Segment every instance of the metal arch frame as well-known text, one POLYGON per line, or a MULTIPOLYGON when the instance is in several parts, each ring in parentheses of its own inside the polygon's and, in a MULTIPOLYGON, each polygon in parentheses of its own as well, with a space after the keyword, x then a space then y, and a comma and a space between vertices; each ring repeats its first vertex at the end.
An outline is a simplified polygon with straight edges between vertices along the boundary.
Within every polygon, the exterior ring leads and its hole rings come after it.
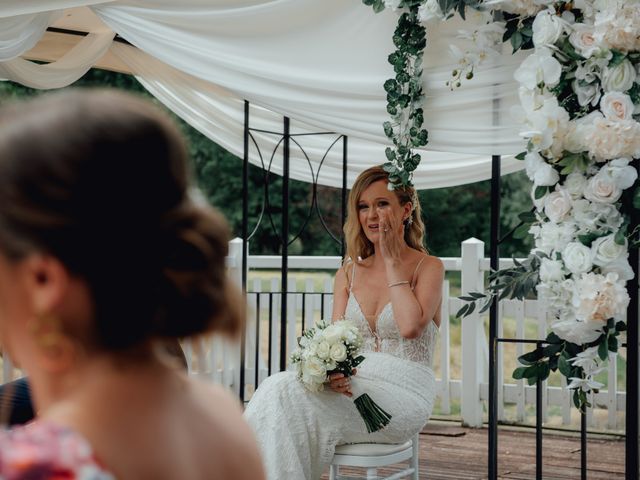
MULTIPOLYGON (((290 118, 283 116, 283 131, 279 132, 250 128, 250 103, 245 99, 244 107, 243 199, 242 246, 242 287, 245 297, 247 293, 247 279, 248 241, 254 236, 261 224, 266 210, 270 225, 281 247, 282 264, 281 269, 280 370, 286 370, 287 331, 286 326, 288 282, 288 246, 302 234, 315 211, 323 228, 336 243, 340 244, 341 254, 345 251, 344 240, 335 236, 328 227, 323 217, 317 193, 317 186, 320 172, 329 153, 341 139, 343 143, 343 160, 341 225, 346 220, 346 207, 348 144, 347 136, 333 132, 318 132, 298 134, 290 134, 290 118), (303 154, 309 166, 312 180, 312 197, 310 207, 302 226, 293 238, 289 241, 289 225, 287 212, 289 207, 289 183, 290 177, 289 166, 291 142, 295 144, 303 154), (264 174, 263 202, 259 217, 253 230, 249 234, 248 217, 248 176, 250 140, 258 153, 264 174), (282 226, 279 234, 269 208, 269 177, 273 160, 280 145, 283 145, 282 226), (333 135, 337 136, 325 152, 315 173, 308 154, 295 138, 299 136, 333 135), (263 155, 254 135, 254 132, 280 137, 273 150, 266 168, 263 155)), ((245 389, 245 332, 243 328, 241 342, 240 383, 239 390, 240 398, 244 403, 245 389)), ((269 369, 271 364, 271 328, 269 328, 269 369)), ((257 324, 256 343, 259 338, 259 324, 257 324)), ((272 297, 270 297, 270 312, 272 305, 272 297)))
MULTIPOLYGON (((635 277, 626 285, 631 299, 627 311, 627 364, 626 368, 627 388, 625 415, 625 480, 637 480, 639 475, 638 450, 639 452, 638 395, 638 293, 639 286, 638 277, 639 255, 638 248, 631 248, 629 258, 635 277)), ((493 302, 489 312, 489 363, 488 428, 488 480, 498 480, 498 390, 497 379, 498 353, 497 348, 499 343, 520 343, 535 344, 538 350, 547 343, 542 340, 531 340, 498 337, 498 302, 493 302)), ((509 234, 499 239, 500 199, 500 190, 501 182, 500 167, 501 157, 495 154, 492 158, 491 194, 490 257, 490 266, 493 271, 499 269, 499 244, 511 235, 509 234)), ((536 386, 536 480, 542 480, 542 382, 538 379, 536 386)), ((581 413, 580 439, 581 443, 581 480, 587 480, 587 432, 586 413, 581 413)), ((635 208, 630 208, 630 232, 640 223, 640 216, 635 208)), ((639 160, 634 160, 634 167, 638 169, 639 160)))

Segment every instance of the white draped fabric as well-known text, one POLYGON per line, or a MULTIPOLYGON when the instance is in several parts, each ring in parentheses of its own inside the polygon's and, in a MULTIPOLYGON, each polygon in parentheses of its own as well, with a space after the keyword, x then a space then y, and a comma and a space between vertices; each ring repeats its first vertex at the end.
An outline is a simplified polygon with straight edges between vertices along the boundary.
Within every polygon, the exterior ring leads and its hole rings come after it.
POLYGON ((69 85, 81 78, 107 51, 110 47, 115 34, 110 32, 92 33, 84 38, 72 49, 59 60, 46 64, 39 64, 20 58, 0 63, 0 77, 15 81, 32 88, 43 89, 61 88, 69 85))
POLYGON ((48 27, 58 15, 54 13, 46 13, 42 14, 25 14, 14 17, 0 18, 0 60, 2 62, 16 58, 35 46, 42 36, 48 27))
MULTIPOLYGON (((363 168, 384 161, 384 149, 388 142, 380 127, 387 118, 385 93, 381 85, 394 74, 385 57, 394 50, 391 41, 397 15, 389 11, 376 15, 359 0, 187 0, 178 3, 170 0, 125 0, 94 2, 84 1, 110 28, 138 48, 114 44, 110 51, 125 62, 150 92, 197 129, 235 154, 242 154, 243 98, 251 101, 251 127, 260 129, 282 131, 282 114, 291 117, 292 133, 330 131, 349 136, 349 183, 363 168)), ((509 112, 517 100, 513 72, 522 57, 507 54, 486 65, 459 89, 451 92, 445 84, 456 63, 448 54, 448 43, 462 43, 455 37, 460 24, 445 22, 428 29, 428 46, 425 56, 425 127, 430 131, 430 141, 414 181, 419 188, 433 188, 472 182, 490 177, 490 155, 504 154, 503 173, 519 170, 523 164, 508 157, 525 149, 509 112)), ((341 145, 339 141, 325 158, 318 182, 337 186, 341 184, 341 145)), ((316 172, 327 148, 337 136, 294 137, 307 153, 316 172)), ((291 171, 293 178, 310 181, 313 176, 306 158, 293 142, 291 171)), ((267 164, 279 139, 255 132, 255 136, 267 164)), ((11 78, 44 88, 52 84, 45 76, 24 80, 38 73, 23 68, 20 76, 13 71, 11 78)), ((77 5, 76 0, 44 2, 60 8, 77 5)), ((281 156, 276 151, 271 170, 281 172, 281 156)), ((250 160, 259 165, 261 160, 254 148, 250 160)), ((5 16, 5 4, 0 5, 0 19, 5 16)), ((8 6, 15 9, 20 3, 10 0, 8 6)))

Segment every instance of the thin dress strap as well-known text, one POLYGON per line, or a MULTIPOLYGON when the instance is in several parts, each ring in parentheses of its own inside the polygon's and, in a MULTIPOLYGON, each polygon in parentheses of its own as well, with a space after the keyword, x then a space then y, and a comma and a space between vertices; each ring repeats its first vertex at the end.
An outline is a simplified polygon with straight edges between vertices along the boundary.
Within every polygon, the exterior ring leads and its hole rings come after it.
POLYGON ((352 273, 352 274, 349 287, 349 293, 351 293, 354 281, 355 276, 356 264, 357 263, 353 262, 352 273))
POLYGON ((415 268, 411 278, 411 288, 412 290, 415 286, 415 283, 417 279, 416 273, 417 274, 420 267, 427 256, 428 255, 426 255, 422 257, 422 258, 418 263, 415 268))

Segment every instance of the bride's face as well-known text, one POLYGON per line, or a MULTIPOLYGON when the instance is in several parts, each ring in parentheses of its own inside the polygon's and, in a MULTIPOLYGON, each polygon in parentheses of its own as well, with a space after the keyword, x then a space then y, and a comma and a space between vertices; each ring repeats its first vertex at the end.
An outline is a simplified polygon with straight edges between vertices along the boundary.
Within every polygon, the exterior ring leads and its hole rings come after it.
POLYGON ((388 182, 381 180, 373 183, 364 190, 358 201, 357 206, 359 221, 362 229, 368 239, 374 244, 378 242, 380 237, 380 221, 381 215, 392 215, 396 218, 403 218, 405 208, 400 205, 397 195, 392 191, 388 190, 387 186, 388 182))

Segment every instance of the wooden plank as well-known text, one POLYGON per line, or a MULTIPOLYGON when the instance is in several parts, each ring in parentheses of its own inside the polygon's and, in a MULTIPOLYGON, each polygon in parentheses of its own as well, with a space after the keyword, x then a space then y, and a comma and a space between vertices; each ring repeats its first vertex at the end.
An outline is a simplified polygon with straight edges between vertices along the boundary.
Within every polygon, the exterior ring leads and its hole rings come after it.
MULTIPOLYGON (((432 480, 479 480, 487 477, 487 430, 464 428, 453 422, 430 422, 420 437, 420 478, 432 480), (456 435, 438 435, 437 432, 456 432, 456 435)), ((499 453, 498 478, 506 480, 530 480, 535 477, 535 434, 533 430, 499 428, 499 453)), ((543 479, 548 480, 577 480, 581 479, 580 464, 580 438, 574 435, 561 435, 545 432, 543 439, 543 479)), ((598 453, 588 457, 587 470, 587 479, 595 480, 624 479, 624 441, 615 437, 589 438, 588 445, 589 451, 598 453)), ((353 468, 343 468, 342 473, 349 476, 365 478, 363 469, 353 468)), ((399 466, 379 468, 378 475, 388 475, 400 470, 399 466)), ((325 480, 329 477, 325 474, 321 479, 325 480)))

